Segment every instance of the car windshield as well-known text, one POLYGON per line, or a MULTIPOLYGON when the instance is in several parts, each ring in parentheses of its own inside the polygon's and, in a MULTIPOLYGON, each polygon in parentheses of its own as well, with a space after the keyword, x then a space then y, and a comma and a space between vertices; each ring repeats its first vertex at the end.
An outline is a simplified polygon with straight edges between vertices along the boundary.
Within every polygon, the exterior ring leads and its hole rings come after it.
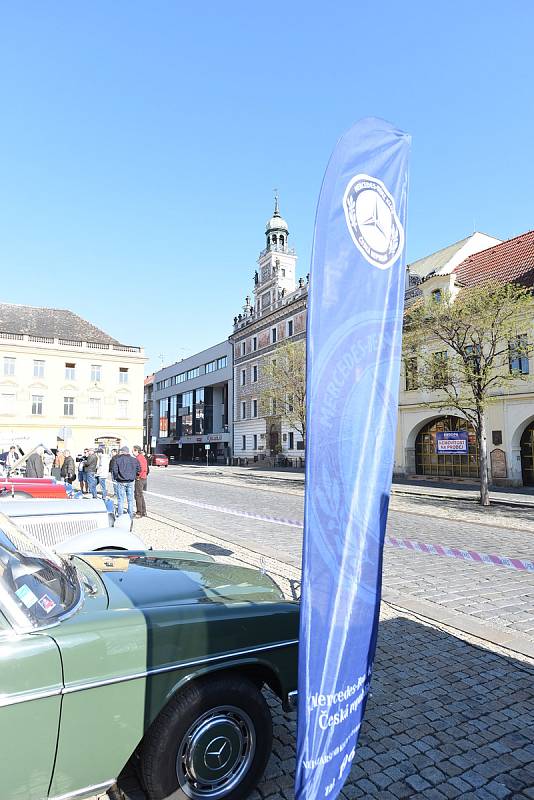
POLYGON ((53 624, 62 616, 76 608, 82 597, 81 590, 74 567, 51 551, 47 551, 37 540, 17 527, 8 517, 0 513, 0 609, 15 628, 19 630, 31 630, 53 624))

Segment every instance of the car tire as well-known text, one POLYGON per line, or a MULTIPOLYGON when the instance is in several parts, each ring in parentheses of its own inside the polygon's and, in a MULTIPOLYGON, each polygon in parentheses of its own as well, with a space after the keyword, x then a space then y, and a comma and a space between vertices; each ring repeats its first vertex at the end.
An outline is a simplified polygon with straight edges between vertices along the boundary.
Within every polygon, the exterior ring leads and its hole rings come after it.
POLYGON ((245 800, 256 786, 264 771, 270 756, 272 744, 272 718, 266 702, 257 686, 246 678, 234 675, 195 682, 176 695, 157 718, 145 736, 141 752, 141 766, 143 778, 149 800, 163 800, 172 796, 173 800, 245 800))

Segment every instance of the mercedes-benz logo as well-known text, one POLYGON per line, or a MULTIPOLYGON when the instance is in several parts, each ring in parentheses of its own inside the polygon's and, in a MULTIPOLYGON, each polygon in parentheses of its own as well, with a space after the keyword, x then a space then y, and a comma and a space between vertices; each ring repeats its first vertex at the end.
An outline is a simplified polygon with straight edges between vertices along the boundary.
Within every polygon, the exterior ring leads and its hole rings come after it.
POLYGON ((206 767, 212 770, 223 768, 228 762, 232 753, 232 749, 230 741, 226 736, 219 736, 212 740, 205 751, 204 760, 206 767))
POLYGON ((381 269, 387 269, 395 262, 401 253, 404 245, 404 232, 396 212, 394 200, 382 181, 368 175, 360 174, 353 177, 349 182, 344 193, 343 204, 348 229, 355 244, 368 262, 381 269))

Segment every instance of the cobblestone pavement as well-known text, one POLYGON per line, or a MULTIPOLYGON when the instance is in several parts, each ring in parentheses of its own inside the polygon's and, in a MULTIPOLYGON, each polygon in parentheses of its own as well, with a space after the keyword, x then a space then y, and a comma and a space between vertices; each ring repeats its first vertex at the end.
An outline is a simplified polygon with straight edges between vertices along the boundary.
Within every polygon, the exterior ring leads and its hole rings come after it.
MULTIPOLYGON (((303 521, 303 491, 285 487, 285 479, 274 487, 235 481, 216 474, 206 478, 199 469, 192 477, 173 467, 163 473, 151 473, 148 497, 149 509, 208 534, 215 533, 230 545, 242 546, 268 557, 276 552, 278 559, 294 567, 300 567, 302 539, 301 530, 270 522, 216 512, 175 502, 173 496, 195 502, 223 506, 236 513, 253 512, 260 515, 303 521), (150 491, 167 497, 151 497, 150 491)), ((534 632, 534 574, 511 571, 502 567, 477 564, 386 547, 384 565, 384 589, 469 616, 474 620, 503 631, 516 631, 533 639, 534 632)), ((506 509, 506 515, 474 511, 472 504, 455 501, 431 502, 417 498, 394 498, 388 520, 388 533, 393 536, 520 558, 534 558, 534 509, 506 509)))
MULTIPOLYGON (((354 765, 341 796, 347 800, 355 798, 422 798, 429 800, 456 798, 491 800, 498 798, 534 798, 534 661, 441 625, 401 612, 383 602, 372 690, 354 765)), ((289 598, 298 593, 299 569, 271 558, 265 558, 241 546, 228 547, 226 540, 154 518, 140 521, 136 531, 155 547, 199 550, 212 553, 218 560, 246 562, 267 567, 289 598)), ((284 714, 276 698, 268 696, 274 720, 274 750, 263 780, 249 800, 292 800, 295 760, 296 714, 284 714)), ((145 800, 140 788, 129 784, 127 800, 145 800)))

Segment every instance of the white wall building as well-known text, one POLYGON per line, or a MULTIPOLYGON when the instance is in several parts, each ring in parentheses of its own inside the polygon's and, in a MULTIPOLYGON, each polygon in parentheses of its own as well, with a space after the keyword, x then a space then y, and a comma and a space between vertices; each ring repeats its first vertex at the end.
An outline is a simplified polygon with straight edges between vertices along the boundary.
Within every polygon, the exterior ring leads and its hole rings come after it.
MULTIPOLYGON (((437 401, 438 393, 420 391, 412 372, 402 369, 394 472, 397 476, 422 477, 456 480, 478 479, 478 455, 474 433, 456 410, 429 408, 424 402, 437 401), (469 430, 469 455, 436 455, 436 432, 456 429, 469 430)), ((463 286, 475 285, 486 277, 502 281, 514 281, 530 287, 534 286, 534 231, 501 243, 479 233, 410 265, 409 277, 417 276, 417 280, 410 280, 406 293, 408 304, 421 295, 426 297, 449 288, 453 294, 463 286)), ((503 485, 534 485, 534 358, 514 358, 511 348, 509 368, 521 376, 506 389, 498 389, 487 411, 488 448, 492 482, 503 485)), ((534 342, 534 319, 525 321, 525 329, 519 333, 526 336, 529 342, 534 342)), ((435 349, 443 350, 442 345, 435 349)))
POLYGON ((6 304, 0 304, 0 450, 17 443, 26 451, 40 442, 49 448, 62 447, 77 455, 85 447, 101 444, 108 446, 142 443, 144 353, 141 347, 124 345, 71 311, 6 304))

